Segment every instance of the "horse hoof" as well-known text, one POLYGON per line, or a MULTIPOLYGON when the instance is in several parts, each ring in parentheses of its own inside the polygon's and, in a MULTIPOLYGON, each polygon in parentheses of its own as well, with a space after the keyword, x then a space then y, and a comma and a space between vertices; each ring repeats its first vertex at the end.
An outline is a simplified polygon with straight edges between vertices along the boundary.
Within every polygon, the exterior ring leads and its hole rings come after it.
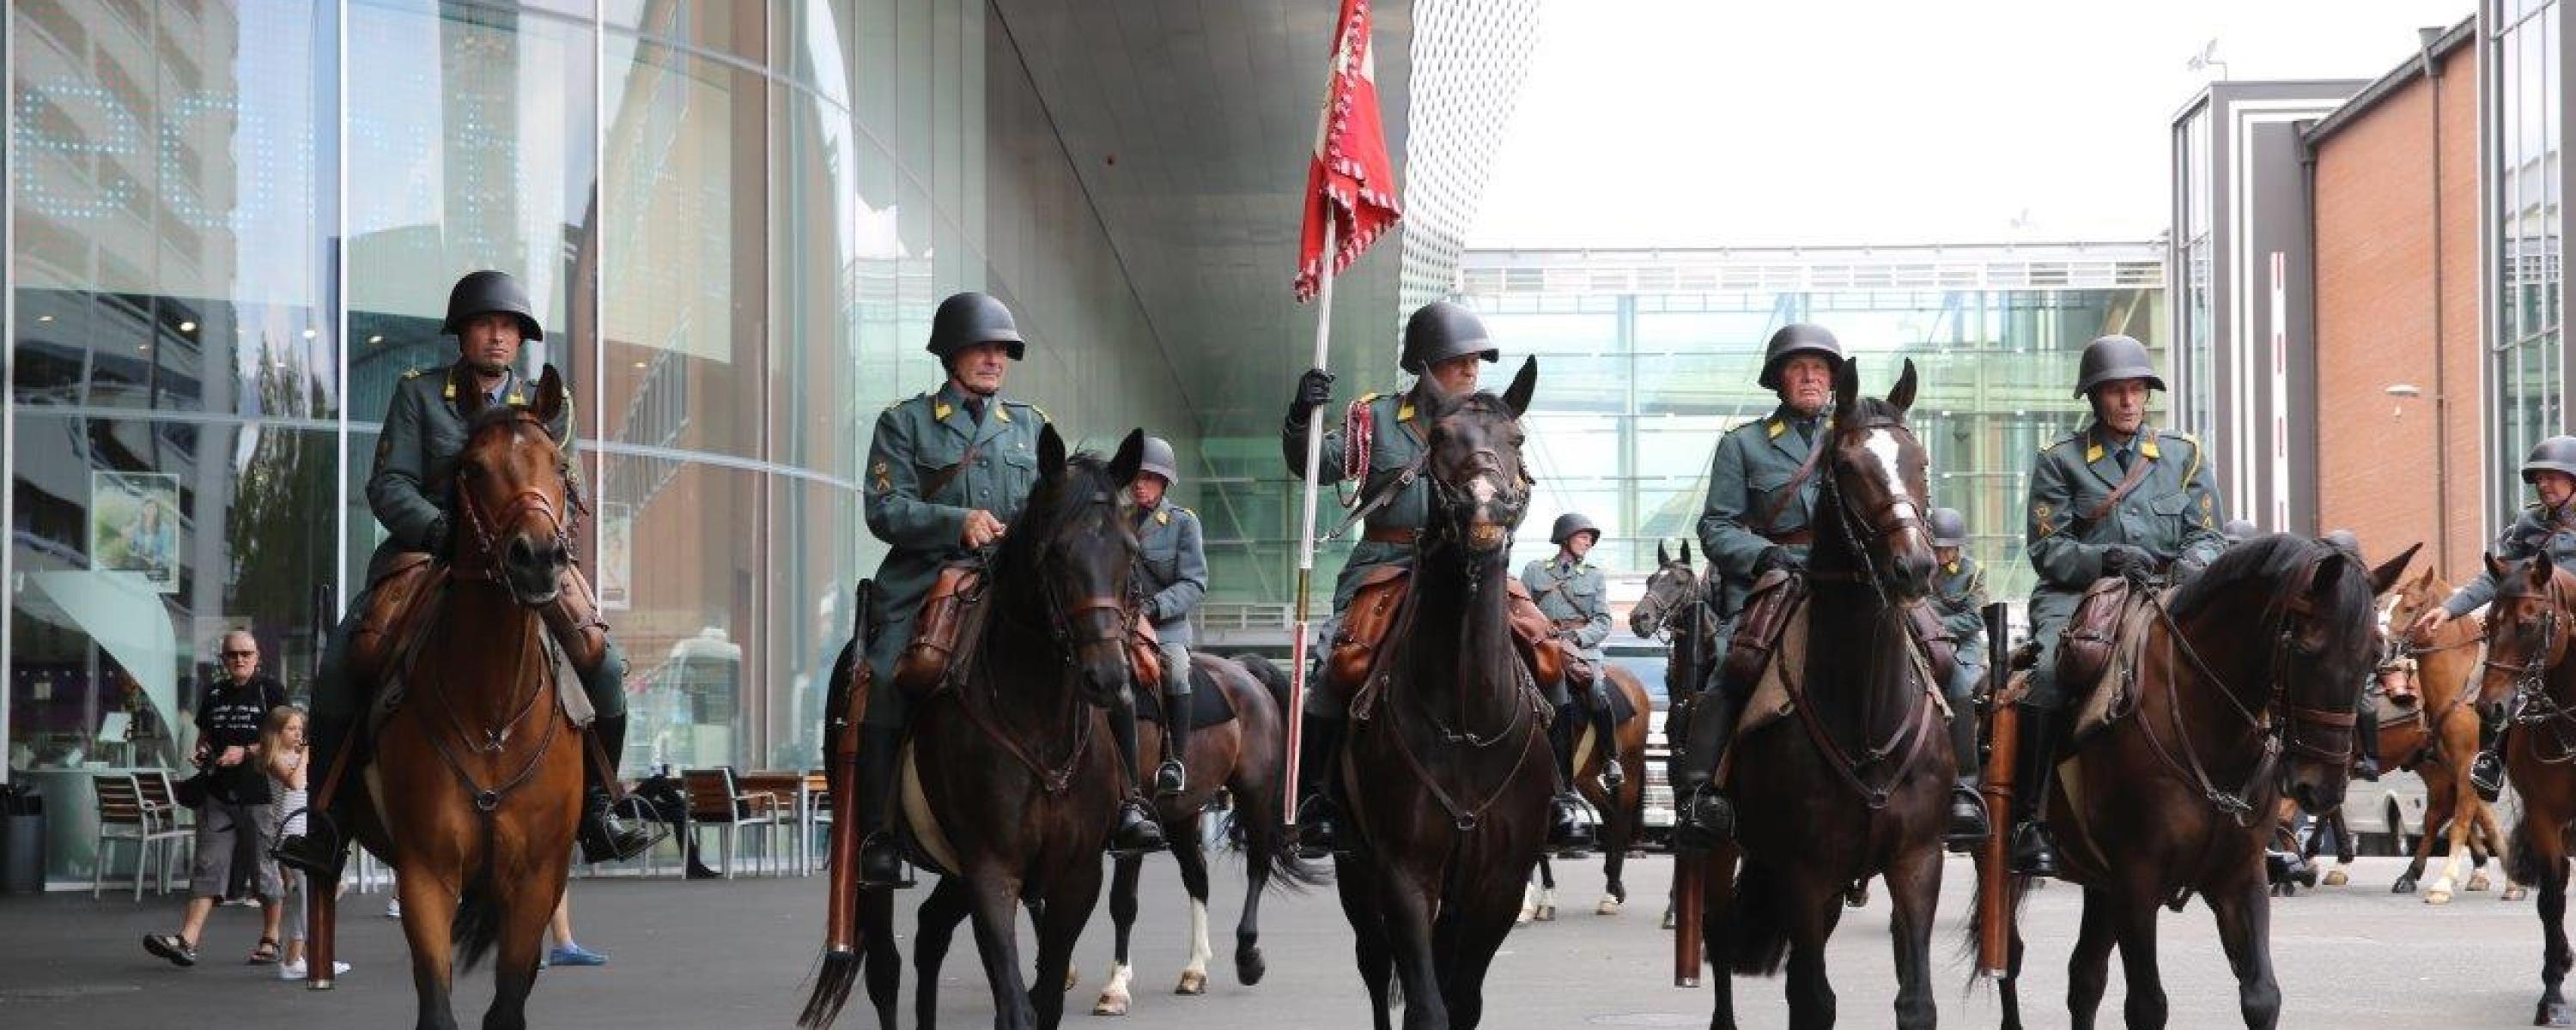
POLYGON ((1238 982, 1246 986, 1253 986, 1259 984, 1266 974, 1266 961, 1258 947, 1249 947, 1239 951, 1236 959, 1238 982))
POLYGON ((1621 911, 1621 903, 1617 898, 1605 897, 1596 905, 1596 915, 1605 916, 1615 916, 1621 911))
POLYGON ((2492 885, 2489 877, 2482 873, 2474 873, 2465 887, 2470 891, 2488 891, 2492 885))
POLYGON ((2426 891, 2424 898, 2424 903, 2430 905, 2446 905, 2452 900, 2452 891, 2436 888, 2426 891))
POLYGON ((2340 868, 2327 872, 2322 883, 2326 886, 2346 886, 2349 882, 2349 878, 2346 872, 2340 868))
POLYGON ((1131 1000, 1124 994, 1104 993, 1096 1003, 1092 1011, 1093 1016, 1104 1017, 1125 1016, 1128 1012, 1131 1000))
POLYGON ((1527 925, 1534 919, 1536 909, 1532 907, 1525 906, 1520 910, 1515 919, 1515 925, 1527 925))
POLYGON ((1552 904, 1543 904, 1538 908, 1533 917, 1536 921, 1545 922, 1554 921, 1557 916, 1557 907, 1552 904))
POLYGON ((2393 883, 2391 889, 2392 894, 2407 894, 2414 893, 2419 882, 2411 878, 2401 878, 2393 883))
POLYGON ((1671 931, 1677 928, 1677 917, 1675 913, 1668 909, 1661 917, 1660 930, 1671 931))
POLYGON ((2537 1008, 2533 1026, 2571 1026, 2570 1011, 2564 1003, 2555 1003, 2543 1002, 2537 1008))
POLYGON ((1188 996, 1196 996, 1205 994, 1207 977, 1204 972, 1193 970, 1183 971, 1173 993, 1177 995, 1188 996))
POLYGON ((2520 901, 2526 899, 2527 891, 2522 885, 2510 885, 2499 895, 2499 900, 2509 902, 2520 901))

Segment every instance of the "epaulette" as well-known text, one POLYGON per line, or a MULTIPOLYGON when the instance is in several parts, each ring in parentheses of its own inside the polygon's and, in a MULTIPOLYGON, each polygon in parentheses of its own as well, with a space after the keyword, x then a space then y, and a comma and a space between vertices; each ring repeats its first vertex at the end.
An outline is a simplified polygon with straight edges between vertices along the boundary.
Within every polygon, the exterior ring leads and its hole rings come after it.
POLYGON ((1196 514, 1193 510, 1183 506, 1174 505, 1169 506, 1181 513, 1194 519, 1197 518, 1196 514))
POLYGON ((1377 392, 1370 392, 1364 394, 1355 401, 1359 404, 1364 405, 1372 403, 1384 395, 1377 392))
MULTIPOLYGON (((1034 412, 1042 423, 1051 423, 1051 417, 1043 408, 1031 403, 1005 398, 1002 403, 1002 410, 1006 412, 1010 408, 1024 408, 1034 412)), ((1002 416, 1005 422, 1010 421, 1006 413, 1002 416)))
POLYGON ((2063 446, 2081 441, 2085 435, 2080 431, 2071 432, 2057 440, 2042 446, 2040 450, 2040 454, 2047 454, 2063 446))
POLYGON ((406 380, 417 378, 425 374, 426 370, 422 368, 415 367, 407 370, 400 377, 406 380))

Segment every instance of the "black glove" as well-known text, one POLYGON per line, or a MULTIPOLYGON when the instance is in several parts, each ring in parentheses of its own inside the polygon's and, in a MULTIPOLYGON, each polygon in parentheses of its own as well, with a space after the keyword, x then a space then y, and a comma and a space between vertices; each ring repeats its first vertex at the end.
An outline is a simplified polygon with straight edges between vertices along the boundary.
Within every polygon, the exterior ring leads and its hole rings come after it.
POLYGON ((448 549, 450 532, 450 522, 443 516, 434 520, 424 532, 424 545, 426 552, 435 555, 445 555, 448 549))
POLYGON ((1806 566, 1804 560, 1786 548, 1779 546, 1773 546, 1763 551, 1757 558, 1752 570, 1753 575, 1757 578, 1775 569, 1793 572, 1802 572, 1806 566))
POLYGON ((1301 425, 1305 424, 1313 411, 1330 403, 1333 375, 1321 368, 1311 368, 1301 376, 1289 409, 1289 421, 1301 425))
POLYGON ((2156 559, 2150 552, 2133 545, 2113 544, 2104 547, 2101 559, 2103 575, 2123 577, 2153 573, 2156 559))

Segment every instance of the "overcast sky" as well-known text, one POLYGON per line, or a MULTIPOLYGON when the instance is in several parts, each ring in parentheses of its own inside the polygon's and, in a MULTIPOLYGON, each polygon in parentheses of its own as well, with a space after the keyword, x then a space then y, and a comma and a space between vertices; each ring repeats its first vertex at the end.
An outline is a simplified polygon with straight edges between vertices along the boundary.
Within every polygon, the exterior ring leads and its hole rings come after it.
POLYGON ((2474 12, 2475 0, 2084 0, 1909 3, 1793 0, 1555 0, 1470 242, 1470 246, 1712 246, 2149 239, 2167 228, 2170 119, 2209 79, 2375 79, 2417 51, 2417 26, 2450 26, 2474 12), (2195 72, 2186 66, 2214 37, 2224 67, 2195 72))

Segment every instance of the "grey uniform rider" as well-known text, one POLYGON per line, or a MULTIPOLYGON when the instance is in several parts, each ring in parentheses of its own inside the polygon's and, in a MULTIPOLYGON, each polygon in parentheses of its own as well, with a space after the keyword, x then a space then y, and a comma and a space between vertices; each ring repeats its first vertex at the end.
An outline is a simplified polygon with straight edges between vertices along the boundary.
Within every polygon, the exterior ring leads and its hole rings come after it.
MULTIPOLYGON (((486 270, 465 275, 453 287, 441 331, 458 337, 459 361, 441 370, 408 372, 395 389, 366 488, 370 509, 388 533, 369 561, 368 587, 358 593, 325 646, 323 666, 313 688, 310 768, 327 777, 370 702, 373 685, 349 670, 351 640, 365 623, 373 593, 386 576, 422 574, 401 559, 421 552, 446 561, 452 535, 449 484, 467 440, 467 419, 458 406, 459 389, 481 391, 489 403, 530 404, 535 386, 512 370, 522 343, 545 338, 523 287, 506 273, 486 270)), ((612 763, 622 752, 626 718, 623 685, 627 660, 597 616, 597 606, 577 567, 562 567, 560 596, 540 614, 575 665, 596 716, 588 731, 612 763), (595 656, 585 668, 581 656, 595 656)), ((613 816, 606 778, 615 772, 585 760, 585 797, 577 836, 587 862, 629 859, 652 844, 649 832, 622 824, 613 816)), ((306 833, 282 839, 274 851, 279 861, 313 874, 336 878, 346 849, 345 806, 358 791, 354 777, 341 780, 329 811, 308 812, 306 833)), ((546 426, 568 458, 573 452, 571 403, 566 396, 558 423, 546 426)), ((577 480, 568 466, 565 473, 577 495, 577 480)))
POLYGON ((1943 689, 1951 711, 1951 737, 1958 776, 1952 798, 1950 837, 1955 844, 1983 840, 1988 833, 1983 805, 1975 788, 1979 774, 1978 721, 1973 699, 1985 669, 1985 630, 1982 613, 1988 602, 1982 572, 1975 560, 1963 552, 1969 538, 1964 514, 1953 508, 1934 508, 1926 518, 1938 565, 1931 600, 1935 613, 1957 647, 1953 675, 1943 689))
MULTIPOLYGON (((1429 391, 1458 396, 1475 391, 1480 366, 1500 357, 1479 319, 1464 307, 1436 301, 1416 311, 1407 321, 1399 363, 1404 371, 1419 377, 1413 389, 1397 395, 1368 394, 1357 403, 1359 417, 1371 427, 1361 486, 1364 498, 1395 487, 1401 473, 1425 453, 1428 431, 1429 391)), ((1374 568, 1412 563, 1415 537, 1427 524, 1430 502, 1429 479, 1418 476, 1366 516, 1362 537, 1336 580, 1332 612, 1337 623, 1363 579, 1374 568)), ((1301 755, 1301 849, 1311 854, 1338 847, 1338 813, 1327 788, 1338 755, 1346 712, 1322 689, 1308 692, 1301 755)), ((1305 475, 1308 414, 1330 404, 1332 375, 1321 368, 1302 374, 1283 426, 1282 455, 1293 476, 1305 475)), ((1350 479, 1344 433, 1327 428, 1318 478, 1327 485, 1350 479)))
MULTIPOLYGON (((2529 453, 2521 468, 2522 479, 2533 488, 2537 498, 2497 540, 2492 549, 2495 558, 2513 563, 2545 554, 2556 567, 2576 572, 2576 436, 2559 435, 2542 440, 2529 453)), ((2492 572, 2482 570, 2479 576, 2458 589, 2444 604, 2421 615, 2409 629, 2409 636, 2419 640, 2444 623, 2483 607, 2494 598, 2498 585, 2492 572)), ((2481 705, 2480 750, 2471 767, 2472 786, 2489 801, 2497 799, 2504 771, 2495 746, 2505 721, 2505 712, 2481 705)))
POLYGON ((1194 641, 1190 615, 1197 609, 1207 589, 1207 571, 1200 521, 1194 512, 1171 501, 1166 493, 1178 480, 1175 456, 1169 441, 1149 436, 1143 442, 1141 469, 1130 489, 1140 547, 1138 569, 1147 598, 1144 615, 1154 627, 1163 666, 1164 759, 1156 773, 1155 789, 1159 796, 1175 796, 1185 791, 1191 693, 1189 647, 1194 641))
POLYGON ((1771 569, 1803 569, 1814 534, 1810 522, 1820 487, 1810 457, 1823 440, 1834 369, 1843 356, 1834 334, 1820 326, 1800 323, 1784 326, 1769 338, 1758 383, 1778 395, 1779 403, 1769 416, 1736 426, 1721 437, 1713 454, 1709 485, 1697 531, 1717 583, 1713 603, 1719 627, 1708 674, 1690 708, 1680 782, 1673 785, 1678 803, 1676 834, 1702 847, 1732 835, 1733 810, 1712 782, 1743 701, 1719 676, 1738 616, 1756 579, 1771 569))
POLYGON ((2146 348, 2131 337, 2110 334, 2089 343, 2082 354, 2075 396, 2089 400, 2093 419, 2085 429, 2060 439, 2038 453, 2030 479, 2025 546, 2038 581, 2028 607, 2038 657, 2021 717, 2020 767, 2016 774, 2014 863, 2017 873, 2055 876, 2056 855, 2037 818, 2056 765, 2052 753, 2061 729, 2056 714, 2064 703, 2054 669, 2057 639, 2082 596, 2097 579, 2112 576, 2190 578, 2227 546, 2220 529, 2215 477, 2197 440, 2145 424, 2150 391, 2165 389, 2146 348))
MULTIPOLYGON (((865 471, 864 514, 870 532, 890 546, 871 583, 863 632, 873 688, 862 721, 857 767, 857 815, 864 838, 858 867, 863 886, 899 886, 903 883, 902 849, 887 827, 897 760, 908 711, 902 690, 891 689, 896 662, 912 637, 915 619, 941 569, 995 544, 1023 508, 1039 477, 1038 441, 1048 420, 1043 410, 1000 393, 1009 365, 1024 356, 1026 347, 1008 308, 982 292, 950 295, 935 311, 927 349, 941 360, 947 379, 939 388, 890 405, 878 417, 865 471)), ((1162 848, 1160 829, 1132 783, 1110 840, 1111 851, 1133 853, 1162 848)), ((1131 776, 1136 766, 1136 732, 1132 705, 1111 712, 1112 731, 1131 776)))
MULTIPOLYGON (((1605 756, 1603 771, 1606 789, 1616 793, 1625 777, 1616 760, 1617 725, 1613 716, 1601 645, 1612 629, 1604 574, 1586 560, 1602 533, 1594 522, 1580 513, 1561 514, 1552 527, 1550 542, 1560 548, 1555 556, 1531 562, 1522 573, 1522 582, 1559 640, 1590 667, 1582 709, 1587 709, 1597 744, 1605 756)), ((1577 675, 1574 662, 1567 662, 1567 675, 1549 686, 1549 699, 1558 713, 1549 728, 1561 775, 1557 800, 1560 822, 1571 821, 1579 804, 1571 786, 1575 779, 1574 752, 1580 733, 1575 717, 1578 710, 1568 688, 1577 675)))

